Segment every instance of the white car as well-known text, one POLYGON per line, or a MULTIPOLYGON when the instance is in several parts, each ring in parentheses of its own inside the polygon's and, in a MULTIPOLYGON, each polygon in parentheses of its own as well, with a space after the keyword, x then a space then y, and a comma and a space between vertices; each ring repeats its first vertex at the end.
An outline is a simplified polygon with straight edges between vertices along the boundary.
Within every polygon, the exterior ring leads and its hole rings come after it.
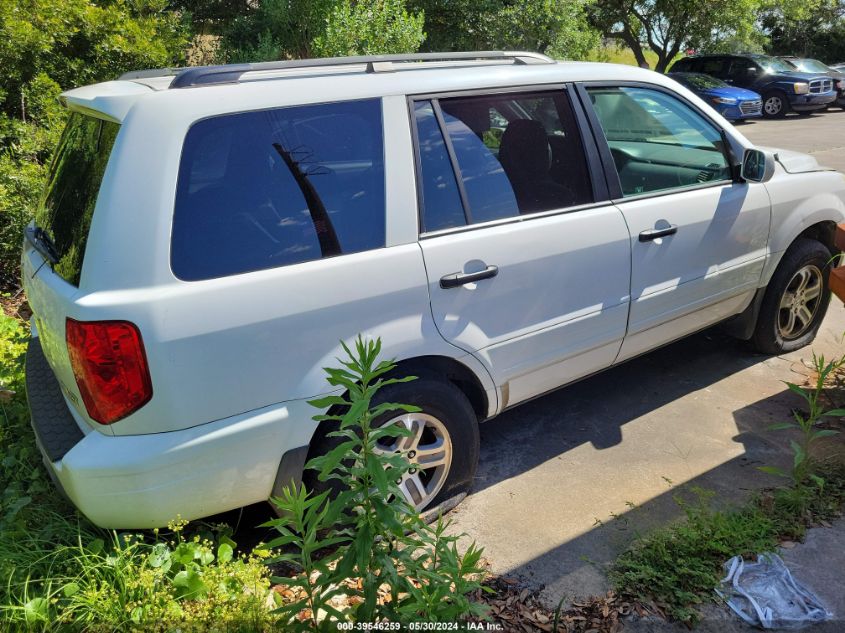
POLYGON ((402 480, 402 491, 417 509, 435 506, 470 488, 479 455, 478 424, 508 408, 722 321, 765 354, 796 349, 813 341, 829 302, 825 268, 833 252, 834 224, 845 220, 845 178, 805 155, 758 150, 707 104, 667 76, 628 66, 557 62, 537 54, 495 52, 340 58, 141 72, 62 94, 70 119, 55 156, 43 202, 23 242, 23 279, 34 315, 26 373, 33 423, 48 468, 65 494, 94 524, 115 529, 161 526, 178 515, 191 520, 267 499, 288 482, 301 480, 306 459, 332 446, 307 400, 332 392, 323 372, 358 334, 383 339, 384 356, 398 360, 398 373, 420 379, 383 390, 382 398, 421 406, 422 414, 384 416, 417 431, 402 449, 420 467, 402 480))

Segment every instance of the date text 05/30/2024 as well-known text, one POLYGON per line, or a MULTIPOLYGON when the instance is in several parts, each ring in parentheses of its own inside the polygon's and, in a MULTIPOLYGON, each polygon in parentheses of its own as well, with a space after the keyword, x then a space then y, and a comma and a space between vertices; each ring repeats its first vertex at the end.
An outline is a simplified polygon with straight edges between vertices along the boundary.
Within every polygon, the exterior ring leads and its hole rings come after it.
POLYGON ((342 631, 464 631, 504 631, 503 627, 500 623, 484 622, 470 622, 466 623, 448 622, 416 622, 408 624, 406 629, 398 623, 385 622, 367 623, 342 622, 337 624, 337 630, 342 631))

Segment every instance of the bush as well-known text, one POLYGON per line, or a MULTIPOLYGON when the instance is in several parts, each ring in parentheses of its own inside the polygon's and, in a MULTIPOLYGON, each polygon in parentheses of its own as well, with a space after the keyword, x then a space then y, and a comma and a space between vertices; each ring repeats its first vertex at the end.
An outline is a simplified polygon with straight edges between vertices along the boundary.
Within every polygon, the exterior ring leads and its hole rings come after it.
POLYGON ((317 631, 344 621, 385 622, 407 626, 410 622, 456 622, 462 618, 485 613, 479 604, 469 601, 468 594, 479 589, 481 550, 472 543, 462 555, 457 548, 457 536, 447 535, 447 526, 440 520, 435 527, 428 526, 405 500, 395 480, 412 466, 404 455, 376 451, 377 440, 411 435, 411 430, 398 425, 374 427, 371 422, 386 412, 418 412, 418 408, 396 403, 370 404, 380 387, 409 380, 386 377, 396 367, 390 362, 377 362, 381 341, 364 342, 359 336, 353 354, 344 346, 349 358, 343 362, 343 369, 326 369, 331 386, 346 390, 347 396, 330 396, 311 403, 322 410, 331 407, 329 415, 316 416, 315 420, 336 422, 339 428, 328 435, 342 440, 329 454, 315 458, 306 467, 316 469, 322 482, 340 482, 339 489, 332 495, 327 491, 315 496, 303 488, 285 488, 282 497, 274 500, 284 518, 270 522, 282 535, 268 544, 289 549, 273 562, 295 565, 301 573, 273 580, 297 590, 296 598, 279 609, 282 624, 292 630, 317 631))
POLYGON ((353 3, 349 0, 343 0, 339 5, 335 6, 327 18, 325 32, 314 40, 314 53, 322 57, 400 53, 411 53, 417 51, 425 38, 423 13, 411 14, 406 10, 404 0, 380 0, 371 3, 359 2, 353 3))
POLYGON ((257 631, 272 628, 269 571, 264 561, 271 552, 260 547, 249 555, 234 555, 235 546, 225 525, 212 530, 197 528, 188 536, 184 522, 175 522, 169 531, 142 535, 118 534, 97 529, 60 498, 44 470, 29 421, 24 386, 24 355, 28 333, 22 321, 0 314, 0 492, 0 630, 72 630, 107 631, 122 630, 165 631, 257 631))
POLYGON ((186 26, 178 14, 165 11, 166 0, 117 1, 101 3, 90 0, 0 0, 0 66, 4 70, 0 82, 0 268, 3 272, 0 288, 16 286, 23 229, 32 216, 42 188, 50 158, 66 116, 56 98, 62 90, 116 77, 126 70, 173 65, 183 59, 188 36, 186 26))
POLYGON ((418 49, 424 37, 422 12, 411 14, 405 9, 405 0, 377 0, 373 2, 355 2, 348 0, 259 0, 252 9, 233 21, 224 31, 220 49, 221 61, 236 62, 250 62, 338 55, 412 52, 418 49))

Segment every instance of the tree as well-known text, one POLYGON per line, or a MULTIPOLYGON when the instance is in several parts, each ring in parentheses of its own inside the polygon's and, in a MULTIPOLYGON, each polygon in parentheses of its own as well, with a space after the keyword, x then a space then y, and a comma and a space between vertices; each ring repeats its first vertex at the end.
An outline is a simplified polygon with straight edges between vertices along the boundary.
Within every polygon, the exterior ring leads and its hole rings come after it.
POLYGON ((383 53, 390 52, 408 52, 417 49, 423 37, 423 16, 419 12, 412 14, 406 11, 404 0, 258 0, 247 13, 235 20, 224 32, 221 48, 225 61, 234 62, 305 58, 355 52, 383 53))
POLYGON ((411 0, 409 7, 425 11, 427 36, 424 46, 424 50, 435 51, 503 49, 516 49, 549 53, 560 56, 580 58, 597 43, 597 33, 587 22, 585 9, 593 0, 411 0))
POLYGON ((222 56, 229 62, 266 61, 286 58, 313 58, 312 48, 313 40, 325 31, 326 17, 339 0, 258 0, 251 4, 249 10, 235 20, 224 30, 221 45, 222 56))
POLYGON ((350 0, 343 0, 340 4, 334 7, 328 17, 325 32, 314 40, 314 50, 317 55, 323 57, 354 55, 396 53, 416 52, 425 38, 423 13, 412 14, 407 11, 403 0, 377 0, 373 2, 357 2, 353 4, 350 0))
POLYGON ((829 63, 841 62, 845 57, 845 6, 840 0, 803 0, 799 2, 789 1, 773 2, 764 8, 760 22, 770 39, 769 52, 778 55, 782 54, 818 58, 829 63))
POLYGON ((745 39, 748 32, 752 30, 758 14, 759 0, 708 0, 704 3, 697 0, 598 0, 591 10, 591 20, 607 37, 621 40, 632 50, 639 65, 648 67, 644 52, 647 47, 656 54, 658 59, 655 70, 664 72, 675 57, 686 48, 698 49, 709 45, 716 41, 732 38, 745 39))
POLYGON ((251 4, 249 0, 171 0, 168 5, 169 10, 183 13, 188 15, 193 23, 201 33, 211 32, 218 33, 223 26, 247 12, 251 4))
POLYGON ((91 0, 0 0, 0 67, 4 68, 0 82, 0 271, 0 288, 16 284, 23 230, 30 217, 40 192, 51 153, 65 120, 65 112, 56 97, 63 90, 99 81, 113 79, 126 70, 174 65, 183 60, 187 34, 180 16, 166 11, 166 0, 115 0, 101 3, 91 0))

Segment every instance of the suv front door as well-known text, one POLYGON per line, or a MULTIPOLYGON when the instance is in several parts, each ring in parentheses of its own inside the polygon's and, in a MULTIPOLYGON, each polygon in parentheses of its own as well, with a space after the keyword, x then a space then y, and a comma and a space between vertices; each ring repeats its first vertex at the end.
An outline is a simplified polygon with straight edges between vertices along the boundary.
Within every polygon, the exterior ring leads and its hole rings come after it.
POLYGON ((628 331, 619 356, 621 361, 710 325, 741 311, 750 303, 760 280, 766 255, 770 218, 770 203, 764 185, 733 181, 731 163, 719 128, 687 102, 659 87, 631 86, 591 86, 582 91, 583 100, 592 106, 591 118, 608 145, 608 177, 630 231, 632 252, 631 301, 628 331))
MULTIPOLYGON (((439 333, 454 345, 476 355, 486 364, 502 394, 501 409, 613 364, 626 328, 630 273, 630 237, 621 212, 607 200, 605 182, 593 187, 584 148, 567 91, 562 89, 445 97, 416 97, 411 103, 416 139, 421 215, 421 244, 428 276, 432 311, 439 333)), ((595 169, 600 168, 594 145, 592 153, 595 169)))

